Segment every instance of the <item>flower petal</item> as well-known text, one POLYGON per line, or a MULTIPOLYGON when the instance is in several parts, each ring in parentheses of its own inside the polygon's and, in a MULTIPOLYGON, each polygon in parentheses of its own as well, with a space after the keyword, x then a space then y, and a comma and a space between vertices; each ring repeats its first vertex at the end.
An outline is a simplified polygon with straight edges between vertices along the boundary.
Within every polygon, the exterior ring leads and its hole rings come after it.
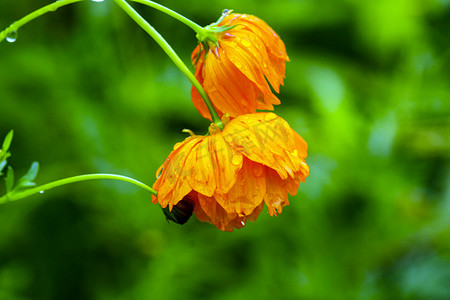
POLYGON ((262 211, 262 210, 264 206, 264 202, 260 202, 262 203, 257 207, 254 210, 251 214, 247 216, 247 220, 252 221, 252 222, 256 221, 258 217, 262 211))
POLYGON ((282 207, 289 204, 288 199, 288 195, 286 188, 286 184, 274 170, 268 169, 267 168, 266 175, 267 192, 264 198, 264 201, 268 207, 269 213, 272 216, 282 212, 282 207))
MULTIPOLYGON (((279 86, 283 84, 283 82, 285 71, 285 60, 277 58, 270 54, 269 54, 263 39, 250 30, 241 30, 235 34, 236 36, 235 43, 237 47, 246 52, 252 59, 251 61, 247 61, 247 64, 251 64, 256 66, 258 71, 262 73, 268 80, 276 92, 279 93, 279 86)), ((272 93, 269 87, 269 90, 264 89, 263 91, 268 95, 268 100, 273 99, 268 103, 279 104, 280 102, 272 93)), ((268 87, 267 83, 265 80, 258 83, 268 87)))
POLYGON ((236 221, 240 217, 235 213, 227 213, 225 209, 218 203, 216 202, 214 198, 204 196, 199 194, 198 199, 199 205, 194 208, 196 216, 200 215, 200 218, 205 218, 206 215, 210 219, 208 222, 212 223, 219 229, 223 231, 232 231, 234 224, 236 228, 240 228, 246 225, 236 221))
MULTIPOLYGON (((162 166, 162 172, 160 178, 158 178, 153 187, 158 192, 157 199, 161 206, 165 207, 169 204, 171 208, 187 194, 192 190, 186 179, 190 172, 183 167, 193 149, 202 139, 198 137, 193 138, 187 138, 181 145, 177 144, 178 145, 175 150, 173 150, 162 166)), ((154 203, 156 200, 154 197, 153 199, 154 203)))
POLYGON ((256 105, 256 96, 250 80, 243 75, 234 65, 232 65, 228 58, 224 53, 222 49, 218 49, 218 57, 214 55, 209 55, 206 60, 204 73, 208 75, 204 79, 204 87, 213 102, 222 115, 225 113, 229 113, 231 115, 238 115, 244 113, 251 113, 256 105))
MULTIPOLYGON (((252 39, 252 43, 255 44, 257 49, 265 53, 267 58, 263 60, 264 74, 267 78, 274 89, 278 94, 280 85, 283 85, 283 80, 285 76, 285 62, 290 60, 286 53, 285 45, 276 32, 266 23, 262 20, 254 16, 248 15, 241 15, 237 14, 233 19, 227 21, 233 24, 239 24, 244 27, 245 30, 240 30, 240 35, 243 32, 249 32, 256 37, 263 45, 263 49, 261 49, 258 42, 252 39)), ((239 26, 234 29, 238 30, 239 26)), ((227 22, 226 18, 223 22, 227 22)), ((254 48, 251 52, 255 52, 254 48)))
MULTIPOLYGON (((203 80, 204 59, 204 50, 201 51, 197 61, 196 57, 200 49, 201 45, 198 45, 192 54, 192 62, 195 68, 195 77, 203 87, 204 78, 203 80)), ((209 111, 207 107, 199 93, 195 87, 196 86, 191 86, 191 96, 193 103, 195 107, 200 113, 203 117, 208 119, 212 121, 209 111)))
POLYGON ((250 215, 254 210, 257 207, 263 202, 264 195, 266 194, 266 183, 264 171, 265 167, 246 158, 244 158, 243 166, 237 176, 236 183, 229 191, 226 197, 216 197, 217 200, 227 212, 235 212, 240 216, 250 215))
POLYGON ((282 179, 286 179, 288 175, 293 177, 300 167, 300 163, 303 159, 299 157, 294 135, 293 131, 283 119, 272 113, 258 113, 240 116, 232 120, 225 128, 223 132, 224 137, 228 144, 251 160, 265 165, 277 171, 282 179))
POLYGON ((234 19, 232 23, 239 23, 244 25, 249 30, 250 30, 260 37, 265 42, 267 49, 269 53, 276 57, 284 60, 289 62, 289 58, 286 53, 286 49, 284 43, 276 32, 265 22, 263 20, 251 15, 241 14, 242 15, 236 14, 239 17, 234 19))
POLYGON ((193 147, 186 160, 185 164, 184 169, 186 176, 186 180, 191 188, 199 193, 203 194, 209 197, 213 195, 216 185, 211 158, 209 151, 209 144, 208 140, 210 137, 208 136, 203 139, 193 147))
POLYGON ((264 77, 264 74, 260 68, 259 62, 257 62, 255 57, 253 53, 249 53, 246 49, 239 47, 239 43, 236 41, 232 41, 221 44, 230 61, 250 80, 254 83, 263 94, 264 96, 264 102, 273 103, 279 102, 278 98, 272 93, 268 84, 264 77), (277 99, 272 101, 271 99, 277 99))
POLYGON ((222 194, 226 194, 232 187, 235 183, 237 178, 237 174, 242 167, 243 161, 242 155, 238 153, 228 146, 224 139, 222 134, 213 134, 208 140, 209 146, 209 150, 211 154, 211 160, 215 178, 216 186, 216 192, 222 194))

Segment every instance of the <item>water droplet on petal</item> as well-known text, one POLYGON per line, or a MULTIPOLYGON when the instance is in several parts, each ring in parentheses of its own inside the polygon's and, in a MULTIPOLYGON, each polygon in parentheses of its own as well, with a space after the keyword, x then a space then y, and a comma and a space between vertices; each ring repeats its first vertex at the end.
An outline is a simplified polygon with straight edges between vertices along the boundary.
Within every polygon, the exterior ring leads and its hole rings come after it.
POLYGON ((222 16, 226 16, 230 14, 232 11, 233 10, 225 9, 222 11, 222 16))
POLYGON ((241 155, 236 155, 238 154, 234 155, 233 155, 231 160, 232 164, 236 165, 240 165, 241 164, 243 160, 243 156, 241 155))
POLYGON ((17 38, 18 34, 17 35, 17 31, 13 31, 9 33, 6 37, 6 41, 10 42, 11 43, 15 42, 17 38))
POLYGON ((241 225, 244 226, 245 226, 245 222, 243 221, 241 221, 241 225))
MULTIPOLYGON (((264 121, 267 122, 275 121, 278 118, 280 118, 272 113, 268 113, 264 115, 264 121)), ((277 123, 273 125, 279 124, 280 123, 277 123)), ((263 121, 261 120, 260 120, 261 122, 263 121)))
POLYGON ((263 173, 263 166, 259 164, 258 164, 256 165, 255 165, 253 169, 253 173, 255 177, 260 177, 263 173))
POLYGON ((243 46, 246 47, 251 47, 252 45, 252 44, 249 40, 245 39, 242 39, 240 40, 243 46))
POLYGON ((242 63, 238 60, 233 59, 233 61, 232 61, 235 66, 240 69, 241 68, 243 67, 242 63))

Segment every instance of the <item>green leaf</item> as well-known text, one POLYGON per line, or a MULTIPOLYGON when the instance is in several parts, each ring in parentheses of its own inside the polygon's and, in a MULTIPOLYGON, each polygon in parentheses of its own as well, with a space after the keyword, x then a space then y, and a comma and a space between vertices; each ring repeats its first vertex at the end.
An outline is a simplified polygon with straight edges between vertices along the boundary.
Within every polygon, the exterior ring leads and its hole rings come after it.
POLYGON ((5 178, 6 188, 7 193, 8 193, 12 190, 14 183, 14 172, 11 166, 8 166, 8 169, 7 174, 5 178))
POLYGON ((38 162, 33 162, 30 168, 26 174, 20 178, 18 183, 15 189, 19 189, 29 187, 31 187, 37 185, 33 182, 37 175, 39 169, 39 165, 38 162))
POLYGON ((10 130, 8 134, 6 136, 3 142, 2 149, 5 153, 7 153, 11 144, 13 137, 13 130, 10 130))

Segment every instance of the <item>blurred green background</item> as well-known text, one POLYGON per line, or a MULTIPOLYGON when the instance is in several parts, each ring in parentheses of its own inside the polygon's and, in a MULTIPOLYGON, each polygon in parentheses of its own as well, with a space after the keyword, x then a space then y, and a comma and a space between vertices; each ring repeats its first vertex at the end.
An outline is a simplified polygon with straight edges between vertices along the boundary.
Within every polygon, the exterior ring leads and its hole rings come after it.
MULTIPOLYGON (((224 8, 256 15, 272 26, 284 40, 291 60, 280 96, 283 104, 275 109, 308 143, 311 174, 281 215, 271 218, 265 209, 257 221, 231 233, 222 232, 193 218, 184 226, 166 222, 160 208, 151 203, 149 193, 126 183, 111 181, 84 182, 63 187, 13 203, 0 205, 0 299, 409 299, 450 299, 450 116, 450 0, 391 0, 367 1, 345 0, 256 0, 178 1, 170 0, 160 2, 203 26, 215 21, 224 8)), ((104 172, 128 175, 151 185, 155 179, 155 172, 176 143, 187 136, 180 131, 185 127, 203 134, 209 124, 195 110, 190 99, 190 85, 151 38, 113 3, 87 1, 65 7, 37 19, 20 29, 16 43, 1 42, 0 47, 0 140, 13 128, 15 133, 9 161, 18 176, 26 172, 33 160, 41 163, 38 185, 77 174, 104 172)), ((196 43, 195 34, 176 20, 143 5, 132 4, 168 40, 186 63, 196 43)), ((2 0, 0 6, 0 29, 49 2, 40 0, 2 0)), ((6 190, 1 182, 0 195, 6 190)))

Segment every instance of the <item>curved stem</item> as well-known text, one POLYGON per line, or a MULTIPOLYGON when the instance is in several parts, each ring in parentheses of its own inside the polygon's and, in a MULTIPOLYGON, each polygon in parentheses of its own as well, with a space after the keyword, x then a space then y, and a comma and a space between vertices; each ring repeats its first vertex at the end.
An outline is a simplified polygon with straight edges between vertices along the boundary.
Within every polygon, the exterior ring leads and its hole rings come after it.
POLYGON ((168 15, 180 21, 189 27, 194 31, 197 33, 200 33, 204 31, 203 27, 202 27, 189 19, 168 8, 164 6, 149 0, 130 0, 130 1, 138 3, 143 4, 156 9, 167 14, 168 15))
POLYGON ((183 62, 172 48, 162 36, 144 19, 124 0, 114 0, 131 18, 153 38, 169 57, 175 64, 178 68, 188 79, 194 86, 198 91, 206 105, 211 115, 213 122, 217 125, 223 130, 223 125, 208 96, 205 91, 201 85, 192 73, 183 62))
POLYGON ((21 27, 36 18, 48 12, 52 12, 56 10, 60 7, 73 3, 82 1, 84 0, 60 0, 45 6, 36 10, 17 21, 13 23, 0 33, 0 42, 4 40, 8 36, 15 31, 16 31, 21 27))
POLYGON ((149 186, 143 183, 132 178, 120 175, 110 174, 101 174, 88 174, 75 176, 55 181, 39 186, 21 191, 11 193, 0 197, 0 204, 4 203, 18 200, 23 198, 28 197, 34 194, 41 193, 47 190, 60 186, 72 183, 90 180, 107 179, 117 180, 122 181, 128 182, 145 189, 155 195, 157 195, 157 192, 149 186))

